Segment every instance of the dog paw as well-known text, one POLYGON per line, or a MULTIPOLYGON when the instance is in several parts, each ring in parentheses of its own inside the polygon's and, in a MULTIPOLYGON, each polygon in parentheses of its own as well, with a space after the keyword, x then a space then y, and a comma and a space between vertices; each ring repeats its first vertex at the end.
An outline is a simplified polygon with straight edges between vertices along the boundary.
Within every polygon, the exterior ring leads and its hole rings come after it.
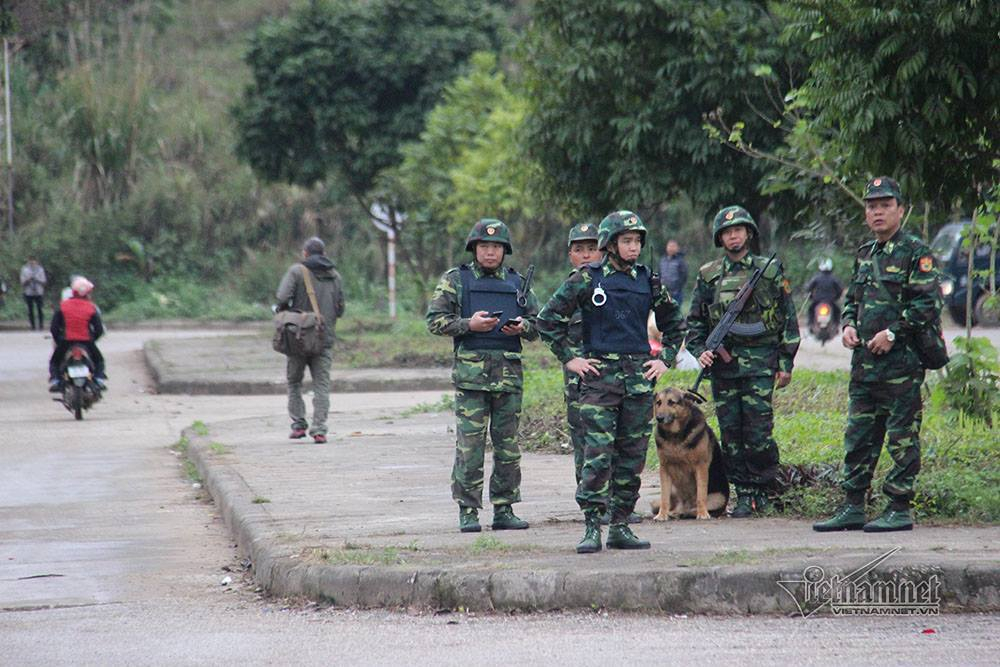
POLYGON ((664 514, 658 514, 653 517, 654 522, 655 521, 666 521, 668 520, 668 516, 664 514))
POLYGON ((702 514, 697 514, 696 517, 697 520, 709 520, 711 517, 707 512, 702 514))

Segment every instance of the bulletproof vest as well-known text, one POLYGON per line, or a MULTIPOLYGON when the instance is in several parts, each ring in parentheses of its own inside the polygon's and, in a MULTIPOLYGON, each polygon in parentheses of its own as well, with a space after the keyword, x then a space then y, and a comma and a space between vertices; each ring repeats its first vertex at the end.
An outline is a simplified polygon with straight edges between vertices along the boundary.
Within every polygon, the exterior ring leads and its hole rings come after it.
POLYGON ((650 354, 647 326, 648 317, 653 301, 648 270, 641 265, 636 267, 637 275, 634 280, 626 273, 616 271, 605 277, 600 267, 588 266, 592 288, 601 287, 604 291, 608 300, 601 306, 589 306, 583 310, 583 346, 586 353, 617 353, 650 354))
MULTIPOLYGON (((751 297, 738 317, 736 322, 748 324, 760 322, 764 324, 766 332, 760 336, 747 338, 730 333, 727 338, 731 337, 744 344, 751 345, 769 344, 780 340, 784 313, 780 312, 780 296, 778 291, 781 287, 775 280, 772 272, 776 270, 772 264, 756 286, 751 297)), ((723 264, 720 260, 717 272, 712 276, 714 295, 713 302, 709 307, 709 317, 712 328, 719 323, 727 309, 735 299, 740 289, 752 275, 752 270, 744 269, 728 273, 723 273, 723 264)), ((753 257, 754 267, 763 266, 767 259, 753 257)))
POLYGON ((524 310, 517 305, 516 294, 521 285, 521 276, 511 268, 501 268, 501 277, 486 275, 477 278, 469 265, 462 265, 460 269, 462 292, 462 301, 461 316, 465 318, 471 317, 476 311, 503 312, 497 327, 487 332, 470 332, 454 338, 454 344, 456 351, 461 344, 467 349, 480 350, 503 350, 520 352, 522 348, 520 336, 507 336, 500 332, 500 326, 509 319, 523 316, 524 310))
POLYGON ((96 311, 96 306, 89 300, 78 297, 72 297, 63 301, 60 305, 65 324, 65 340, 76 342, 86 342, 92 340, 89 324, 91 318, 96 311))

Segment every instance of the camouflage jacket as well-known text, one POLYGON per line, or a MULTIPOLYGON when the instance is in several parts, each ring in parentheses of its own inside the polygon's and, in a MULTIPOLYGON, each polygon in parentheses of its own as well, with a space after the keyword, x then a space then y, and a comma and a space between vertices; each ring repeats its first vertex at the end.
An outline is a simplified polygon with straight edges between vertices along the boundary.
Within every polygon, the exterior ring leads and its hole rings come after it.
POLYGON ((863 381, 883 381, 920 374, 922 367, 912 345, 912 333, 929 325, 940 316, 942 304, 939 289, 939 278, 931 251, 926 244, 916 237, 900 230, 884 244, 872 240, 859 247, 855 260, 853 274, 845 299, 842 325, 855 327, 863 344, 852 352, 851 379, 863 381), (874 355, 865 345, 875 334, 887 328, 897 336, 891 351, 883 355, 874 355), (873 266, 877 262, 884 290, 880 288, 873 266))
MULTIPOLYGON (((581 319, 591 310, 595 308, 591 300, 593 292, 590 272, 583 268, 574 270, 556 291, 538 315, 538 333, 562 364, 582 355, 582 334, 578 339, 573 332, 573 321, 578 312, 581 319)), ((653 310, 656 316, 657 326, 662 335, 663 349, 658 357, 669 366, 673 363, 684 336, 684 326, 680 308, 664 287, 658 294, 653 294, 653 310)), ((603 363, 615 369, 615 374, 624 376, 616 379, 630 394, 652 391, 652 383, 641 376, 646 371, 642 364, 652 358, 647 355, 621 354, 610 353, 599 356, 603 363)), ((601 264, 601 269, 606 276, 616 270, 606 257, 601 264)), ((636 267, 632 267, 628 274, 633 278, 637 277, 636 267)))
MULTIPOLYGON (((737 321, 743 323, 762 322, 767 330, 758 337, 727 335, 722 343, 734 360, 727 364, 717 358, 712 367, 713 375, 726 378, 767 376, 777 371, 791 372, 800 341, 796 312, 780 262, 776 259, 766 271, 737 321)), ((689 330, 687 348, 697 358, 705 351, 705 345, 710 332, 721 319, 730 300, 738 290, 751 276, 754 269, 766 265, 767 258, 748 254, 735 263, 726 256, 703 265, 698 272, 687 322, 689 330)))
MULTIPOLYGON (((521 353, 502 350, 471 350, 460 344, 454 358, 452 378, 456 388, 496 392, 522 391, 523 383, 521 353)), ((429 303, 426 318, 428 330, 433 334, 454 337, 469 333, 469 317, 461 317, 462 287, 460 267, 455 267, 445 273, 436 287, 429 303)), ((523 340, 534 340, 538 338, 535 320, 538 313, 538 301, 533 291, 529 291, 523 319, 524 332, 520 335, 523 340)), ((470 265, 477 279, 489 274, 476 261, 470 265)))

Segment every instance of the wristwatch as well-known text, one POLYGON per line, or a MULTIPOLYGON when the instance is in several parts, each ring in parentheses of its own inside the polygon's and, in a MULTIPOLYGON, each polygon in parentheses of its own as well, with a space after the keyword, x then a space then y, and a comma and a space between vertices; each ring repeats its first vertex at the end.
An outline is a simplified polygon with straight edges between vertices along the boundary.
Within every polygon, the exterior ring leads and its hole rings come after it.
POLYGON ((894 332, 890 329, 886 329, 886 337, 889 342, 893 344, 896 339, 896 336, 894 332))

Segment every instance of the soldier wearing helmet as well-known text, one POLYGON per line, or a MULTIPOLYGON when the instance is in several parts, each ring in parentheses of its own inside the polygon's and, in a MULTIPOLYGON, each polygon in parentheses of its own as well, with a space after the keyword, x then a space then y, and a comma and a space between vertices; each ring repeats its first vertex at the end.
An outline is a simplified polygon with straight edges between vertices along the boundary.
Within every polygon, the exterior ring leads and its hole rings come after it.
POLYGON ((74 277, 71 283, 71 297, 61 302, 52 319, 50 330, 55 346, 49 362, 49 391, 54 392, 60 391, 59 367, 73 343, 83 344, 94 363, 94 380, 102 390, 106 387, 106 379, 104 358, 95 342, 105 333, 100 310, 91 299, 91 294, 94 288, 94 284, 85 277, 79 275, 74 277))
POLYGON ((539 334, 569 373, 576 375, 585 453, 576 498, 585 518, 585 535, 577 546, 577 553, 592 553, 602 549, 600 515, 607 510, 611 524, 606 544, 609 549, 649 549, 650 543, 635 536, 627 524, 637 501, 651 428, 654 384, 675 358, 683 336, 683 319, 678 305, 638 259, 646 237, 646 229, 638 215, 629 211, 617 211, 604 218, 599 226, 597 244, 606 254, 602 260, 583 265, 573 271, 543 308, 538 317, 539 334), (652 359, 646 325, 650 311, 655 313, 657 326, 663 338, 663 350, 652 359), (577 310, 582 313, 582 337, 578 343, 572 338, 571 323, 577 310))
POLYGON ((774 480, 779 460, 778 447, 772 436, 773 419, 772 402, 774 387, 783 388, 790 382, 794 358, 800 342, 798 326, 788 283, 784 278, 780 262, 776 260, 770 264, 737 321, 750 325, 761 323, 764 332, 756 336, 726 335, 724 346, 731 358, 727 363, 705 348, 706 340, 740 290, 756 269, 767 265, 767 258, 751 254, 749 244, 760 232, 749 211, 739 206, 729 206, 720 210, 713 220, 712 230, 715 246, 724 249, 723 257, 703 265, 697 275, 688 319, 689 333, 687 346, 703 367, 711 367, 711 386, 720 428, 727 472, 736 489, 737 503, 732 513, 733 518, 746 518, 762 512, 768 504, 767 487, 774 480))
POLYGON ((513 253, 508 226, 496 219, 482 219, 473 226, 466 240, 466 248, 473 256, 473 261, 451 269, 442 276, 431 298, 426 315, 428 329, 433 334, 453 337, 454 343, 453 381, 456 391, 457 444, 452 476, 452 496, 459 506, 459 528, 461 532, 481 532, 478 513, 481 509, 487 429, 493 445, 493 468, 490 480, 490 501, 493 506, 493 530, 526 529, 529 525, 513 513, 511 505, 520 501, 520 451, 516 440, 521 411, 523 382, 521 360, 522 339, 533 340, 539 337, 534 323, 538 310, 537 300, 522 276, 513 269, 504 266, 504 259, 513 253))

